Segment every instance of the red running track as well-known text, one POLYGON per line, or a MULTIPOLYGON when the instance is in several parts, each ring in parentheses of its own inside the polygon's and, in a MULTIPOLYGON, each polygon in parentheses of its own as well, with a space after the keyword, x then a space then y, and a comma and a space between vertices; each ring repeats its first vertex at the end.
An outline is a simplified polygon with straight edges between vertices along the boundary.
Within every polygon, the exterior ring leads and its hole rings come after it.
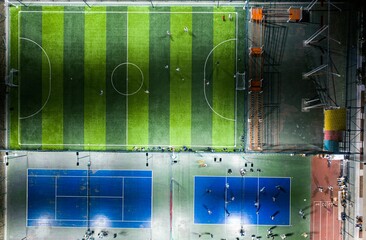
POLYGON ((341 231, 341 223, 338 216, 338 212, 339 208, 338 203, 338 190, 337 179, 340 174, 340 160, 332 160, 329 166, 327 159, 316 156, 312 160, 312 183, 311 190, 312 188, 311 203, 311 216, 310 239, 315 240, 342 240, 341 231), (327 188, 329 187, 333 187, 333 191, 327 188), (322 192, 318 187, 323 187, 322 192))

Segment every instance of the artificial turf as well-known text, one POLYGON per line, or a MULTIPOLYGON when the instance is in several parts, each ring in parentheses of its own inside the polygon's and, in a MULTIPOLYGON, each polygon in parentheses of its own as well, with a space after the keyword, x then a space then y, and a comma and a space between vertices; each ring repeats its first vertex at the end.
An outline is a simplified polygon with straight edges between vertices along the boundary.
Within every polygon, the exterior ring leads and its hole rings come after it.
POLYGON ((100 7, 86 8, 66 7, 48 7, 22 8, 21 12, 11 8, 11 55, 19 54, 20 65, 15 57, 11 58, 11 66, 20 70, 20 79, 19 98, 12 92, 11 103, 12 109, 10 142, 12 148, 108 150, 122 150, 136 146, 171 146, 230 147, 239 142, 240 135, 237 131, 242 131, 244 120, 241 115, 236 124, 236 97, 234 76, 236 69, 236 18, 235 9, 230 7, 217 10, 210 7, 100 7), (17 42, 18 35, 33 41, 20 40, 19 49, 17 42), (20 117, 27 117, 18 121, 17 103, 18 99, 20 117), (234 16, 233 22, 228 19, 229 11, 234 16), (222 21, 222 15, 226 15, 227 21, 222 21), (47 54, 49 58, 52 71, 50 72, 47 54), (186 26, 189 32, 183 31, 186 26), (216 45, 215 51, 209 54, 216 45), (41 109, 38 114, 31 115, 41 109), (204 77, 209 84, 205 84, 204 77))
MULTIPOLYGON (((61 149, 60 145, 51 146, 53 144, 57 144, 63 141, 63 102, 64 89, 63 88, 63 74, 64 54, 63 50, 64 38, 64 29, 59 29, 58 25, 64 25, 64 15, 62 12, 58 14, 46 13, 42 15, 42 45, 44 49, 53 49, 47 53, 49 58, 52 59, 52 85, 50 85, 49 77, 50 77, 49 63, 44 54, 42 56, 42 103, 48 101, 47 104, 52 107, 45 107, 42 113, 42 132, 46 132, 51 134, 42 134, 42 144, 45 145, 43 149, 61 149), (49 91, 51 87, 51 95, 49 96, 49 91), (52 91, 52 89, 57 89, 57 91, 52 91)), ((55 11, 62 11, 63 7, 44 7, 43 10, 48 12, 48 9, 55 11)))
MULTIPOLYGON (((128 62, 135 64, 140 68, 144 76, 142 89, 135 94, 128 96, 128 111, 127 111, 128 126, 127 145, 148 145, 148 119, 149 95, 144 92, 149 86, 149 27, 149 19, 148 8, 129 7, 128 10, 128 62), (133 13, 135 12, 143 12, 141 13, 133 13)), ((132 93, 137 91, 141 85, 142 77, 140 72, 136 66, 128 65, 128 92, 132 93)))
POLYGON ((170 127, 170 143, 174 146, 181 146, 191 142, 191 116, 192 100, 191 96, 192 82, 192 38, 190 34, 192 31, 192 14, 183 14, 178 12, 191 12, 193 8, 189 7, 171 7, 171 13, 177 12, 179 13, 170 15, 170 31, 171 35, 170 54, 170 127), (188 27, 188 33, 183 29, 188 27))
MULTIPOLYGON (((107 7, 106 41, 106 81, 109 84, 106 84, 106 144, 109 145, 121 144, 126 145, 126 128, 127 120, 125 116, 126 108, 126 97, 115 91, 111 84, 112 71, 115 70, 114 74, 116 80, 126 75, 126 65, 121 65, 116 69, 117 66, 127 61, 127 51, 125 50, 127 45, 127 24, 121 24, 127 21, 127 14, 115 14, 116 11, 126 12, 128 7, 107 7)), ((113 81, 116 88, 121 92, 126 92, 126 85, 124 81, 113 81)))
POLYGON ((84 60, 84 145, 105 145, 106 131, 105 123, 106 101, 106 96, 104 93, 106 85, 105 77, 106 73, 105 69, 106 63, 106 14, 101 12, 105 12, 105 7, 97 7, 85 10, 84 60))
MULTIPOLYGON (((64 125, 63 130, 63 139, 62 143, 76 144, 84 142, 84 111, 83 107, 84 103, 84 71, 80 71, 84 68, 84 37, 85 27, 83 14, 69 14, 68 11, 81 11, 85 8, 64 7, 64 65, 63 94, 63 104, 64 108, 63 121, 64 125)), ((70 149, 79 147, 68 146, 70 149)))
POLYGON ((149 72, 150 79, 149 90, 150 91, 149 96, 149 143, 152 145, 169 145, 170 137, 169 117, 170 115, 170 100, 169 96, 170 92, 170 74, 169 69, 164 68, 167 64, 169 68, 170 58, 170 38, 166 37, 166 31, 170 29, 170 17, 169 15, 170 7, 158 7, 150 11, 158 12, 167 12, 167 14, 150 14, 149 28, 156 30, 150 31, 149 46, 150 52, 149 59, 150 63, 149 72))

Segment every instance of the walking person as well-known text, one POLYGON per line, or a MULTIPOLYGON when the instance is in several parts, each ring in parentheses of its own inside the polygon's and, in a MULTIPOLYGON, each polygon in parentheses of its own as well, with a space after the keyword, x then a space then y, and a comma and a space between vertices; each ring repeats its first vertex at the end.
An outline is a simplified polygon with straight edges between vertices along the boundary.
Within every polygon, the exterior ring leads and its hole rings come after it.
POLYGON ((301 208, 299 211, 299 215, 304 219, 305 219, 305 214, 303 210, 301 208))

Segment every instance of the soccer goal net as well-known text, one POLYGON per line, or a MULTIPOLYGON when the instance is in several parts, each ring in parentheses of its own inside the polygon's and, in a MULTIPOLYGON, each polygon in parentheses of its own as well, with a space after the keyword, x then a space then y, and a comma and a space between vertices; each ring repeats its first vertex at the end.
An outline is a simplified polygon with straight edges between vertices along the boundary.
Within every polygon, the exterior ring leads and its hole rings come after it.
POLYGON ((241 73, 237 72, 235 76, 236 80, 236 90, 244 90, 246 89, 245 82, 245 72, 241 73))

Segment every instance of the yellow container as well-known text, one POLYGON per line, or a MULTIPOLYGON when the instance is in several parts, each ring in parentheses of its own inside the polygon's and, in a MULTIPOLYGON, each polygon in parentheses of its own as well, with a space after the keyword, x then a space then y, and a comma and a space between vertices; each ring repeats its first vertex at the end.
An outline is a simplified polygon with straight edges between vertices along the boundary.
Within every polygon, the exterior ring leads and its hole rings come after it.
POLYGON ((346 109, 344 108, 338 108, 340 109, 325 110, 324 113, 324 130, 327 131, 345 131, 346 129, 346 109))

